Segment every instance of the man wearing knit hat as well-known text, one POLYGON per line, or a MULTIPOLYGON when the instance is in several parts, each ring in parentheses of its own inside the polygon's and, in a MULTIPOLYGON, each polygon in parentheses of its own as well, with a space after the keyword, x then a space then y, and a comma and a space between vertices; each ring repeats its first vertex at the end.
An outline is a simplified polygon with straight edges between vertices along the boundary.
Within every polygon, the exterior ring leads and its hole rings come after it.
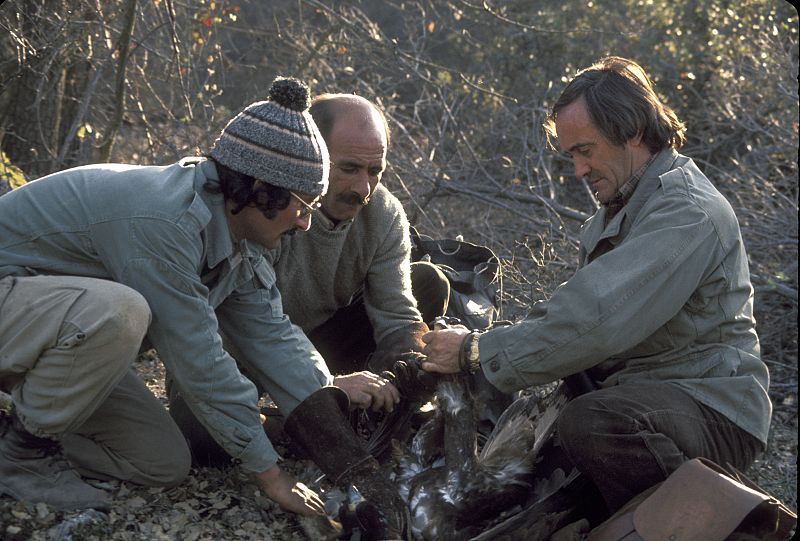
MULTIPOLYGON (((145 336, 159 352, 176 388, 195 415, 219 443, 246 470, 252 472, 267 495, 288 510, 310 515, 322 511, 321 500, 277 465, 279 458, 259 422, 257 387, 239 369, 257 375, 271 397, 286 414, 305 409, 311 397, 334 395, 346 403, 348 397, 337 388, 321 356, 283 314, 274 271, 261 254, 277 245, 284 234, 309 228, 311 212, 328 187, 329 158, 326 146, 308 112, 308 89, 296 80, 278 78, 272 86, 269 100, 250 105, 227 125, 207 159, 186 159, 168 166, 148 167, 102 163, 51 174, 0 197, 0 389, 12 395, 12 411, 0 417, 0 494, 65 509, 109 507, 109 496, 83 479, 121 479, 140 484, 169 486, 179 483, 189 471, 190 457, 184 437, 156 398, 130 368, 145 336), (237 353, 235 361, 224 347, 221 332, 237 353)), ((344 418, 337 407, 317 412, 320 418, 332 423, 344 418)), ((377 505, 394 501, 378 479, 377 505)), ((353 447, 353 460, 364 461, 370 457, 353 447)))

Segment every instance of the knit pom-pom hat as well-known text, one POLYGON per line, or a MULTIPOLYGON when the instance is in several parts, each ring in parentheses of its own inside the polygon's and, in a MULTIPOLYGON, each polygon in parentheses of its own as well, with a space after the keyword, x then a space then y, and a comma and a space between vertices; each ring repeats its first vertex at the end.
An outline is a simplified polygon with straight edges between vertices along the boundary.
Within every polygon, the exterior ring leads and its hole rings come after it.
POLYGON ((225 126, 209 155, 216 161, 236 171, 273 185, 314 196, 323 195, 327 192, 330 163, 328 150, 322 137, 308 110, 310 102, 310 89, 302 82, 293 78, 278 77, 272 82, 268 100, 254 103, 248 106, 225 126))

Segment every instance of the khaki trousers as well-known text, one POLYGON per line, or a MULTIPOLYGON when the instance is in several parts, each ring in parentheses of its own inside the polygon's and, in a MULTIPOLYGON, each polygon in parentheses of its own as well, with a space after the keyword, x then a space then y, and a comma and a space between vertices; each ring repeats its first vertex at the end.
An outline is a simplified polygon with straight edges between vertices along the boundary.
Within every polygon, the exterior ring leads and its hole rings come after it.
POLYGON ((147 485, 173 485, 187 475, 190 461, 186 442, 162 405, 130 368, 136 357, 150 321, 150 311, 144 298, 132 289, 112 281, 72 276, 26 276, 0 279, 0 389, 10 394, 18 417, 32 434, 59 439, 72 465, 84 476, 105 479, 114 478, 147 485))

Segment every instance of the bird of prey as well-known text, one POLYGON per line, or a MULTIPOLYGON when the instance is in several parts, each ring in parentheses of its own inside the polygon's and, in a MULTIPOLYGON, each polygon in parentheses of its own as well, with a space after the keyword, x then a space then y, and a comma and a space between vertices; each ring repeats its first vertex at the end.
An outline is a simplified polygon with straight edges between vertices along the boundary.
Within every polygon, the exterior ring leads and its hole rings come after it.
POLYGON ((467 376, 454 375, 440 378, 436 392, 437 407, 431 419, 421 426, 407 450, 397 450, 397 480, 402 497, 408 502, 411 517, 409 534, 415 539, 456 541, 471 539, 538 502, 541 521, 542 531, 551 532, 554 524, 563 522, 554 507, 552 497, 561 487, 573 482, 575 473, 566 474, 563 470, 549 471, 545 477, 536 477, 537 453, 550 437, 558 412, 567 399, 562 392, 553 392, 547 402, 532 394, 518 399, 502 414, 485 444, 478 450, 478 432, 476 428, 476 406, 467 376))

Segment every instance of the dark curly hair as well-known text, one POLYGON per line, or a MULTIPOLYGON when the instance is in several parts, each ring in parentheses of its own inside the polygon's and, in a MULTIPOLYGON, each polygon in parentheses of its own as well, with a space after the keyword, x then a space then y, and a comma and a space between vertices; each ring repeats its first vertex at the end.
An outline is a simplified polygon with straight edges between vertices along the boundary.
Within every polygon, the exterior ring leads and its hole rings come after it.
POLYGON ((237 214, 248 205, 258 208, 268 219, 272 219, 276 216, 278 211, 285 209, 290 204, 291 194, 288 189, 276 186, 255 178, 249 175, 238 172, 208 157, 215 165, 219 178, 219 185, 207 181, 204 186, 205 190, 211 193, 222 193, 226 201, 232 201, 235 205, 232 214, 237 214))

